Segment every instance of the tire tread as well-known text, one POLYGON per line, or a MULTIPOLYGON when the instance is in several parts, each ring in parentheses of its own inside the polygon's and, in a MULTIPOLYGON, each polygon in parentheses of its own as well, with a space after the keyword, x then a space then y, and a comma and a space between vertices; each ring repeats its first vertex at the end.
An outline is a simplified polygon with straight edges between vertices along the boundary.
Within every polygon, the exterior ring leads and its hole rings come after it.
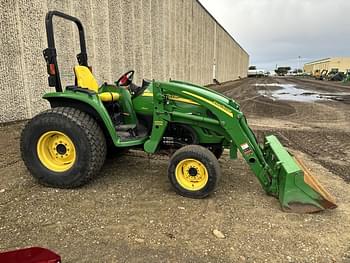
MULTIPOLYGON (((59 107, 50 109, 38 114, 30 121, 26 124, 22 133, 20 142, 21 148, 21 156, 29 170, 31 171, 32 164, 28 162, 27 154, 24 148, 24 140, 31 134, 27 134, 30 130, 30 125, 35 122, 43 122, 42 125, 46 125, 45 122, 60 121, 68 121, 80 127, 84 132, 89 142, 91 159, 86 172, 75 181, 68 185, 58 185, 54 187, 63 188, 74 188, 85 184, 92 179, 97 172, 102 168, 106 157, 106 148, 107 150, 106 141, 103 132, 95 120, 88 114, 77 109, 69 107, 59 107), (62 118, 57 118, 59 116, 62 118)), ((33 174, 41 183, 49 185, 42 180, 44 176, 40 176, 33 174)))
POLYGON ((221 177, 221 171, 219 163, 215 155, 211 151, 204 147, 199 145, 188 145, 183 147, 176 151, 174 155, 170 159, 168 169, 168 176, 171 183, 175 189, 177 193, 181 195, 186 197, 197 198, 203 198, 207 196, 216 189, 218 183, 221 177), (192 156, 196 158, 201 161, 204 160, 209 160, 209 167, 206 169, 213 169, 207 172, 212 172, 215 177, 214 185, 209 186, 209 188, 202 189, 198 191, 192 192, 182 189, 177 184, 174 174, 175 164, 177 159, 183 157, 181 156, 185 156, 185 158, 192 156))

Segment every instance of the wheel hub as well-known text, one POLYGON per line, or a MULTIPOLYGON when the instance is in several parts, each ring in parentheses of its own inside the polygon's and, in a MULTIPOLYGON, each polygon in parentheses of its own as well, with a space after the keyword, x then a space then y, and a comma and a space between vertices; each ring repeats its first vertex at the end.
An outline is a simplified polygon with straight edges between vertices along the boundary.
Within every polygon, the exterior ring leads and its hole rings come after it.
POLYGON ((67 150, 65 145, 63 144, 58 144, 56 148, 56 150, 58 154, 62 155, 66 154, 67 150))
POLYGON ((195 177, 198 173, 197 169, 195 167, 191 167, 188 171, 189 175, 195 177))
POLYGON ((208 181, 208 172, 204 164, 198 160, 192 159, 185 159, 178 163, 178 164, 175 170, 176 179, 181 186, 182 187, 187 190, 192 191, 197 191, 203 188, 204 188, 208 181))
POLYGON ((61 132, 55 131, 50 131, 43 134, 39 139, 37 145, 37 154, 39 159, 44 166, 50 170, 56 172, 64 172, 70 169, 74 164, 76 160, 76 154, 75 147, 71 139, 65 134, 61 132))

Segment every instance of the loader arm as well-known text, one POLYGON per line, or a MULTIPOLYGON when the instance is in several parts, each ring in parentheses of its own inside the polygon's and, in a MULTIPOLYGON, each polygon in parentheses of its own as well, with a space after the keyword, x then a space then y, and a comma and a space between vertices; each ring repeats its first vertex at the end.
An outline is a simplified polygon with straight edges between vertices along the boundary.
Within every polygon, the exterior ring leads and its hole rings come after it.
MULTIPOLYGON (((229 138, 231 146, 233 152, 238 148, 244 158, 262 185, 266 192, 270 192, 272 178, 270 178, 267 172, 269 168, 265 160, 261 149, 256 140, 254 135, 248 126, 244 115, 240 110, 238 104, 232 100, 208 89, 203 89, 202 87, 182 82, 156 82, 153 84, 154 102, 155 107, 154 114, 155 124, 162 122, 166 124, 159 128, 153 127, 156 134, 170 121, 181 114, 185 118, 196 120, 202 120, 203 122, 216 124, 222 128, 229 138), (182 114, 172 110, 167 105, 167 97, 171 95, 176 95, 195 102, 206 108, 216 116, 216 119, 189 114, 182 114)), ((157 141, 152 145, 157 145, 157 141)), ((158 133, 155 137, 158 138, 158 133)))
POLYGON ((149 152, 154 152, 159 143, 168 123, 178 116, 189 119, 218 125, 223 129, 226 137, 228 136, 231 146, 231 152, 238 148, 241 154, 259 181, 266 193, 279 198, 283 210, 295 212, 313 212, 336 207, 333 199, 308 172, 305 168, 296 161, 285 149, 275 136, 267 136, 263 146, 259 145, 255 136, 248 124, 244 115, 240 110, 239 106, 235 101, 209 89, 183 82, 172 81, 170 82, 153 82, 154 118, 152 133, 149 140, 145 144, 145 150, 149 152), (167 98, 175 95, 194 102, 209 110, 215 116, 211 117, 180 113, 173 109, 167 98))

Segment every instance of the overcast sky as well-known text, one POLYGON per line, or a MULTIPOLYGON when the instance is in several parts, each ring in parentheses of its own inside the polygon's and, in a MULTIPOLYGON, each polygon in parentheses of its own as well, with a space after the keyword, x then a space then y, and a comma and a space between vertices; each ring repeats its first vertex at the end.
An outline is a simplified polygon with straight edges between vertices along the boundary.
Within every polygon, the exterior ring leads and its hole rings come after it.
POLYGON ((341 56, 350 56, 350 0, 199 0, 218 21, 241 45, 250 54, 250 64, 261 68, 274 69, 276 65, 281 66, 289 65, 293 68, 297 68, 299 55, 301 58, 301 65, 309 61, 328 57, 341 56))

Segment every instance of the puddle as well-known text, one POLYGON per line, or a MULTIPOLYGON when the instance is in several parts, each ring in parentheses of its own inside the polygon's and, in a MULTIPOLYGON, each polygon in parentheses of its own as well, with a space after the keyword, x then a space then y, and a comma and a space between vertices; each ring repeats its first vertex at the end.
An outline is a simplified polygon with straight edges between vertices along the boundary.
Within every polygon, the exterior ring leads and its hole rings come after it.
POLYGON ((342 101, 344 100, 343 96, 350 96, 350 93, 321 93, 314 91, 300 88, 293 84, 283 84, 273 83, 271 84, 255 84, 255 86, 260 87, 265 87, 266 89, 257 91, 259 94, 272 99, 273 100, 284 100, 302 102, 310 102, 324 100, 333 100, 342 101), (278 89, 271 90, 267 87, 277 87, 278 89))

